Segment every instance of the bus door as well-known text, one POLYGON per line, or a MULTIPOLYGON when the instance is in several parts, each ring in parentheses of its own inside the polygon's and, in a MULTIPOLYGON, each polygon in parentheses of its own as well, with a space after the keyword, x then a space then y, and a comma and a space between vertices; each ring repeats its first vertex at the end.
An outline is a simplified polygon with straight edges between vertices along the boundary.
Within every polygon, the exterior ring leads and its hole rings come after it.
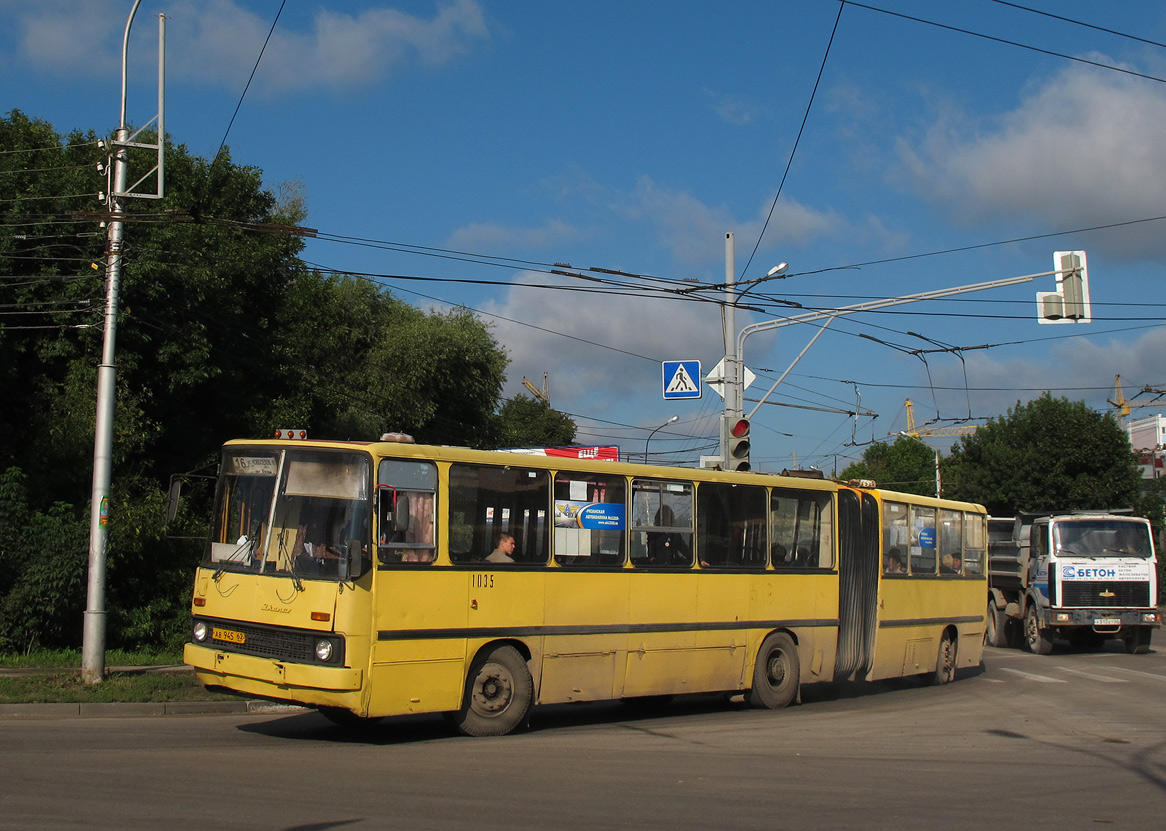
POLYGON ((839 619, 838 646, 834 674, 834 681, 864 679, 873 665, 876 627, 879 562, 878 504, 871 494, 839 489, 839 619))

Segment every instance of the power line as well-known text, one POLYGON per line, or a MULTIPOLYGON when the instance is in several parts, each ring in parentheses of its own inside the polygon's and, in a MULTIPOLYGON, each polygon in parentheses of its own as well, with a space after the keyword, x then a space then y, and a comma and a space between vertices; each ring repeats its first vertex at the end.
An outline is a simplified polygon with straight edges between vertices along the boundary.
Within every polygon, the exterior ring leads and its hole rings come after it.
POLYGON ((218 158, 226 143, 227 138, 257 71, 266 48, 286 4, 286 0, 282 0, 281 4, 258 56, 247 82, 234 111, 219 147, 215 154, 214 158, 218 158))
POLYGON ((994 42, 1023 49, 1050 56, 1159 83, 1166 83, 1166 79, 1138 72, 1109 64, 1102 63, 998 37, 889 10, 849 0, 838 0, 844 5, 849 5, 875 12, 994 42))
POLYGON ((845 5, 843 2, 839 7, 837 16, 821 62, 820 67, 793 146, 788 157, 786 166, 764 224, 747 262, 741 272, 742 277, 746 274, 757 252, 761 242, 768 227, 790 170, 802 136, 804 132, 826 65, 845 5))

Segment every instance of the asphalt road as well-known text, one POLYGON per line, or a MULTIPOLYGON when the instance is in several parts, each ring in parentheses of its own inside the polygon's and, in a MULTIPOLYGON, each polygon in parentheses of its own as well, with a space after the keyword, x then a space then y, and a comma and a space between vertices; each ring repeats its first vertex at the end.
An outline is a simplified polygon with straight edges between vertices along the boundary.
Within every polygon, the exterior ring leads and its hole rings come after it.
POLYGON ((753 711, 718 697, 691 697, 646 710, 613 703, 551 707, 536 711, 532 731, 495 740, 455 736, 439 717, 390 720, 362 732, 342 731, 315 713, 17 718, 0 718, 0 829, 163 828, 318 830, 392 828, 427 829, 977 829, 1003 824, 1021 829, 1154 828, 1166 823, 1166 649, 1132 657, 1113 644, 1103 653, 1060 651, 1046 657, 988 648, 983 667, 940 689, 913 682, 819 687, 807 693, 802 704, 781 712, 753 711))

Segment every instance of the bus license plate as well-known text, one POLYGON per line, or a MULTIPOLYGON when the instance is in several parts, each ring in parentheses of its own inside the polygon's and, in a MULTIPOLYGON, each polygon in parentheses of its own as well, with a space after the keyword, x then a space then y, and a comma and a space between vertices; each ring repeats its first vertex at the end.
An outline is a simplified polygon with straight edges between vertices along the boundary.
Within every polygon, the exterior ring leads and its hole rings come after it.
POLYGON ((1120 626, 1121 622, 1120 618, 1099 618, 1094 620, 1094 626, 1120 626))
POLYGON ((232 630, 217 628, 212 628, 212 639, 222 641, 239 644, 245 643, 246 638, 245 633, 232 630))

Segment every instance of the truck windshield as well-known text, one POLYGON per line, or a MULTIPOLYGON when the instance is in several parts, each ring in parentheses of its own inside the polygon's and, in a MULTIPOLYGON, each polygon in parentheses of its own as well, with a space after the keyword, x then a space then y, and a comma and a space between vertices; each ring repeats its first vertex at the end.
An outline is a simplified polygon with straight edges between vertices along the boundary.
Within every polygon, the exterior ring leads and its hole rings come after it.
POLYGON ((1108 557, 1133 557, 1149 559, 1152 553, 1148 524, 1134 520, 1106 519, 1094 519, 1082 520, 1066 519, 1056 522, 1053 529, 1054 551, 1059 556, 1108 557))
POLYGON ((216 569, 250 571, 316 579, 339 579, 347 574, 344 562, 350 543, 355 540, 363 552, 369 552, 371 508, 370 491, 370 461, 362 454, 309 449, 247 448, 231 447, 224 449, 210 539, 203 565, 216 569))

